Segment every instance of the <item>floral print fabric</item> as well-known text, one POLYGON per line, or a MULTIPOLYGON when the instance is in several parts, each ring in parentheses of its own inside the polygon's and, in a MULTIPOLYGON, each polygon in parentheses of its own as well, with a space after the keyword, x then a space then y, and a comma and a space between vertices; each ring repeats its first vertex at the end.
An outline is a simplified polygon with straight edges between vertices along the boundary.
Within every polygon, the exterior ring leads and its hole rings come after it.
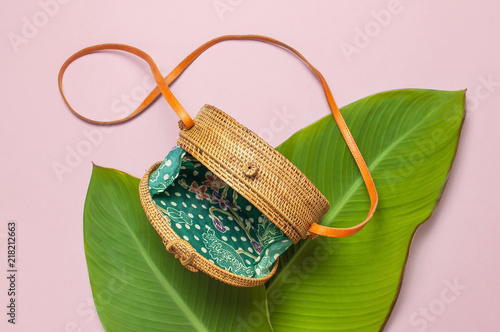
POLYGON ((275 261, 293 242, 273 223, 256 208, 198 161, 180 147, 174 147, 156 171, 152 173, 149 180, 150 192, 158 209, 163 214, 173 230, 183 239, 189 242, 198 253, 218 266, 228 271, 242 276, 256 278, 267 276, 271 270, 275 261))

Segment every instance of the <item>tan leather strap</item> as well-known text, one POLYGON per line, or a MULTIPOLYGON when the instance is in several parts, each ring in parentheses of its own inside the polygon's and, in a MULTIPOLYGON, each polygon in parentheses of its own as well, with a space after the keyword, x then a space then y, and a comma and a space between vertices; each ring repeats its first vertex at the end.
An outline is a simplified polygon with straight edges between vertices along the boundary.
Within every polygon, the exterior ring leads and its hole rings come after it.
POLYGON ((115 124, 124 122, 134 117, 138 114, 154 100, 159 94, 161 92, 169 104, 183 122, 187 128, 191 128, 194 124, 192 119, 172 93, 168 86, 169 84, 164 79, 156 64, 150 56, 143 51, 131 46, 120 44, 102 44, 83 49, 72 56, 63 64, 60 70, 58 78, 59 89, 64 100, 72 112, 78 117, 88 122, 99 124, 115 124), (118 50, 128 52, 138 56, 146 61, 150 67, 156 82, 158 84, 154 91, 160 91, 151 99, 146 98, 145 102, 148 102, 143 108, 139 107, 135 112, 124 118, 112 121, 98 121, 85 117, 74 110, 65 96, 62 83, 64 74, 68 66, 77 59, 85 55, 93 53, 102 50, 118 50))
POLYGON ((356 162, 369 193, 371 205, 366 219, 358 225, 348 228, 334 228, 313 223, 309 229, 309 233, 331 237, 345 237, 353 235, 360 231, 372 217, 378 203, 378 194, 369 170, 336 104, 327 82, 319 71, 313 66, 295 49, 273 38, 256 35, 229 35, 216 38, 202 45, 189 55, 169 74, 164 79, 151 57, 141 50, 130 46, 119 44, 102 44, 83 49, 72 56, 63 64, 59 74, 59 87, 64 100, 74 114, 86 121, 98 124, 112 124, 125 122, 136 116, 146 109, 161 93, 180 118, 186 127, 190 128, 194 125, 193 120, 177 100, 168 87, 199 55, 212 46, 221 42, 229 40, 252 40, 264 42, 283 47, 293 53, 306 63, 319 79, 333 116, 356 162), (142 58, 149 64, 158 85, 146 98, 136 110, 124 118, 112 121, 97 121, 84 117, 73 109, 64 95, 62 82, 65 69, 75 60, 83 56, 97 51, 110 49, 130 52, 142 58))

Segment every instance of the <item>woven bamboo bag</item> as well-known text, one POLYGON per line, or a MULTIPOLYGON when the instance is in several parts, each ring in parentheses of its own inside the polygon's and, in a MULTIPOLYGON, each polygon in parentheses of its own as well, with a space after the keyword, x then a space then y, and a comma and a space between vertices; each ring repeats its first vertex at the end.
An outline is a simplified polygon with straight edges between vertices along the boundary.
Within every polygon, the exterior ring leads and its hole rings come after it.
POLYGON ((97 124, 112 124, 125 122, 145 110, 161 93, 180 118, 180 132, 177 144, 163 160, 151 166, 141 179, 139 187, 140 200, 148 219, 161 238, 167 250, 175 255, 183 266, 193 272, 201 271, 223 282, 239 287, 251 287, 263 284, 276 272, 280 255, 292 244, 307 238, 313 239, 320 235, 331 237, 342 237, 354 235, 364 227, 375 211, 378 201, 377 191, 367 166, 335 102, 324 77, 295 49, 272 38, 255 35, 231 35, 217 38, 202 45, 181 62, 169 75, 163 77, 152 58, 144 52, 136 48, 120 44, 102 44, 86 48, 74 54, 63 65, 59 74, 59 87, 64 100, 72 112, 83 120, 97 124), (212 46, 223 41, 241 39, 260 41, 279 46, 298 56, 316 75, 320 81, 333 116, 356 162, 368 190, 371 202, 369 213, 364 221, 352 228, 333 228, 318 224, 329 208, 329 202, 299 169, 257 135, 217 108, 209 105, 204 105, 193 120, 172 93, 169 86, 199 55, 212 46), (82 56, 102 50, 117 50, 132 53, 144 59, 150 66, 157 86, 134 112, 125 118, 113 121, 97 121, 84 117, 73 109, 64 95, 63 86, 63 76, 66 69, 71 63, 82 56))

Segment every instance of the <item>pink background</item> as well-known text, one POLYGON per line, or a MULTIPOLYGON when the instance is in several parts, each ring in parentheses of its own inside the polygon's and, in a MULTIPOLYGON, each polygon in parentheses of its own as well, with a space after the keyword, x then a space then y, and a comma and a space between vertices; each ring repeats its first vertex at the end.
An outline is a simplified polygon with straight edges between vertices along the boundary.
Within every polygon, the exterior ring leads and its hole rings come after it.
MULTIPOLYGON (((164 100, 160 100, 144 114, 131 122, 109 129, 90 145, 85 133, 103 129, 77 120, 67 109, 60 96, 56 82, 59 68, 70 55, 83 47, 106 42, 126 43, 141 48, 151 55, 165 74, 197 46, 219 35, 252 33, 271 36, 297 47, 325 76, 340 106, 384 90, 415 87, 449 90, 468 89, 468 111, 458 153, 445 194, 434 217, 418 230, 411 250, 401 293, 385 332, 432 331, 498 331, 500 327, 500 266, 500 214, 498 165, 500 78, 500 6, 497 1, 431 0, 323 1, 206 0, 202 1, 65 0, 56 7, 42 5, 52 0, 4 1, 0 4, 0 86, 2 106, 1 132, 2 178, 0 221, 0 271, 6 271, 6 229, 8 220, 17 220, 19 242, 18 323, 14 328, 6 323, 5 309, 7 282, 0 272, 1 331, 103 331, 93 308, 83 248, 82 215, 84 200, 91 172, 91 161, 139 176, 154 162, 163 158, 176 141, 178 120, 164 100), (436 311, 442 293, 454 279, 464 287, 455 298, 424 324, 410 321, 424 307, 436 311), (67 168, 71 171, 58 176, 53 168, 56 163, 66 164, 67 151, 79 149, 85 152, 67 168), (392 9, 390 19, 377 24, 375 12, 392 9), (371 29, 368 40, 354 40, 357 29, 371 29), (340 49, 347 44, 358 48, 358 53, 347 55, 340 49), (214 6, 223 2, 230 8, 219 14, 214 6), (36 30, 25 28, 26 22, 37 23, 36 30), (10 43, 15 34, 22 44, 10 43), (164 144, 150 144, 151 138, 164 144)), ((297 130, 329 113, 320 86, 313 75, 296 58, 277 48, 254 42, 228 42, 215 47, 200 58, 171 88, 192 116, 205 103, 215 104, 258 133, 265 133, 269 142, 276 146, 297 130), (294 117, 273 131, 269 118, 285 110, 294 117)), ((131 57, 110 54, 89 56, 74 64, 68 72, 65 83, 69 98, 77 109, 94 118, 117 118, 113 105, 129 108, 121 99, 123 94, 140 97, 149 74, 141 61, 131 57)))

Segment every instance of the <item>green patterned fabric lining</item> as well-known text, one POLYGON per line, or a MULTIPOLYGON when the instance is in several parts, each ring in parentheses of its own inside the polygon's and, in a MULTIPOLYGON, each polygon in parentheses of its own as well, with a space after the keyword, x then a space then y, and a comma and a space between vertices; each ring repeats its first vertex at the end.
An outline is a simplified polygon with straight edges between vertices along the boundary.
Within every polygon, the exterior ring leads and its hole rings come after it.
POLYGON ((169 153, 156 171, 152 173, 149 179, 150 192, 157 207, 169 222, 172 229, 183 239, 189 242, 198 253, 218 266, 228 271, 245 277, 258 278, 267 276, 271 270, 275 261, 293 242, 273 223, 256 208, 198 161, 180 147, 175 147, 169 153))

